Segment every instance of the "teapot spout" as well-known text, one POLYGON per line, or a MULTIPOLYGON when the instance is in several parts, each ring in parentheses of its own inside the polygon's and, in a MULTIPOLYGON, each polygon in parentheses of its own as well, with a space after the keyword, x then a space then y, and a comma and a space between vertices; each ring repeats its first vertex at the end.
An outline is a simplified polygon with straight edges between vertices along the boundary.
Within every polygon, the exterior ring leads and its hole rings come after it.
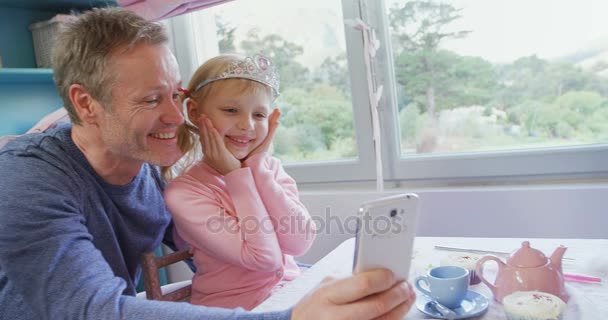
POLYGON ((567 247, 561 245, 554 251, 550 258, 551 262, 557 270, 561 273, 563 273, 562 268, 562 259, 567 247))

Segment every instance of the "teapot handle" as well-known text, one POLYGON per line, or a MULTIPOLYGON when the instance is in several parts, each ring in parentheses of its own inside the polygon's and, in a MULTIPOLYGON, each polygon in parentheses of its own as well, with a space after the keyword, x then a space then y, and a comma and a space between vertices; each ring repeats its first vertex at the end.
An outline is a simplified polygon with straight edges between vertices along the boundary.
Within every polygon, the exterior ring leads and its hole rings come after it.
POLYGON ((505 264, 499 258, 494 256, 489 255, 483 257, 477 262, 476 267, 476 272, 477 276, 481 279, 481 281, 489 287, 494 295, 495 297, 497 292, 497 287, 493 284, 492 284, 487 280, 486 279, 483 274, 483 264, 487 262, 488 261, 493 261, 497 262, 498 265, 498 274, 505 264))

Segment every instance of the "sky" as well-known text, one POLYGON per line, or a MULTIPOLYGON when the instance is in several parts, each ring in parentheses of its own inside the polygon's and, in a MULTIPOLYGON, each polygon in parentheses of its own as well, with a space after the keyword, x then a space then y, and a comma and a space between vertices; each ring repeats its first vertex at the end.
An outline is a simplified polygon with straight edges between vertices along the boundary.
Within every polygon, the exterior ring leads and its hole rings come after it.
MULTIPOLYGON (((608 48, 608 0, 441 0, 463 9, 463 17, 453 24, 454 30, 468 30, 472 31, 466 38, 446 41, 443 47, 463 55, 480 56, 494 63, 507 63, 524 56, 536 55, 546 59, 560 58, 601 44, 608 48)), ((238 32, 244 37, 244 32, 251 28, 257 28, 266 33, 277 33, 290 40, 303 46, 306 54, 298 59, 305 64, 319 64, 321 59, 337 51, 345 51, 344 30, 341 4, 342 0, 311 0, 303 1, 281 0, 238 0, 214 7, 215 12, 227 17, 235 25, 240 24, 238 32), (325 32, 328 27, 332 32, 325 32), (326 36, 333 33, 332 38, 326 36)), ((393 3, 403 3, 407 0, 386 0, 386 7, 390 8, 393 3)))
POLYGON ((320 65, 326 57, 335 55, 346 50, 341 0, 308 0, 304 1, 284 0, 237 0, 211 8, 219 15, 223 17, 233 26, 237 26, 237 42, 245 37, 248 30, 253 29, 259 29, 261 35, 273 33, 279 34, 285 39, 300 45, 304 48, 304 54, 296 59, 302 64, 316 66, 320 65))
MULTIPOLYGON (((535 54, 543 58, 558 58, 601 43, 608 46, 608 1, 604 0, 445 0, 462 10, 463 17, 454 25, 457 30, 469 30, 473 31, 464 39, 454 40, 446 44, 447 48, 464 55, 480 56, 497 63, 510 62, 520 57, 535 54)), ((387 9, 394 2, 403 2, 403 0, 387 0, 387 9)))

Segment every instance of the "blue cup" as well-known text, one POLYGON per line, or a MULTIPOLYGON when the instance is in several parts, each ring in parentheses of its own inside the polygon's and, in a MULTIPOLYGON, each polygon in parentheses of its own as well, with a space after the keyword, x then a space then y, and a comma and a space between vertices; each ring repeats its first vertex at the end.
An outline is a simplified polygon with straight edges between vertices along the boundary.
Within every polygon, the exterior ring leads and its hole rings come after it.
POLYGON ((414 284, 417 289, 425 295, 445 306, 452 309, 459 307, 466 296, 469 285, 469 271, 465 268, 454 266, 441 266, 429 270, 426 276, 420 276, 415 279, 414 284), (423 281, 428 289, 424 288, 419 284, 423 281))

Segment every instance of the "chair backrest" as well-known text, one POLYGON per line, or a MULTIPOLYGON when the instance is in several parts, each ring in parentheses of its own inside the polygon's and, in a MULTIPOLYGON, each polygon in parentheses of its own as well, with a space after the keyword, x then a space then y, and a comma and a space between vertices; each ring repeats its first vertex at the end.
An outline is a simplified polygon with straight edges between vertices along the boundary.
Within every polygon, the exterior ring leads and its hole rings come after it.
POLYGON ((190 298, 192 287, 188 285, 172 292, 165 294, 162 293, 159 274, 159 269, 178 262, 191 258, 193 254, 186 250, 181 250, 159 257, 157 257, 153 251, 144 253, 140 258, 143 274, 144 286, 146 293, 146 298, 150 300, 173 301, 186 301, 190 298))

